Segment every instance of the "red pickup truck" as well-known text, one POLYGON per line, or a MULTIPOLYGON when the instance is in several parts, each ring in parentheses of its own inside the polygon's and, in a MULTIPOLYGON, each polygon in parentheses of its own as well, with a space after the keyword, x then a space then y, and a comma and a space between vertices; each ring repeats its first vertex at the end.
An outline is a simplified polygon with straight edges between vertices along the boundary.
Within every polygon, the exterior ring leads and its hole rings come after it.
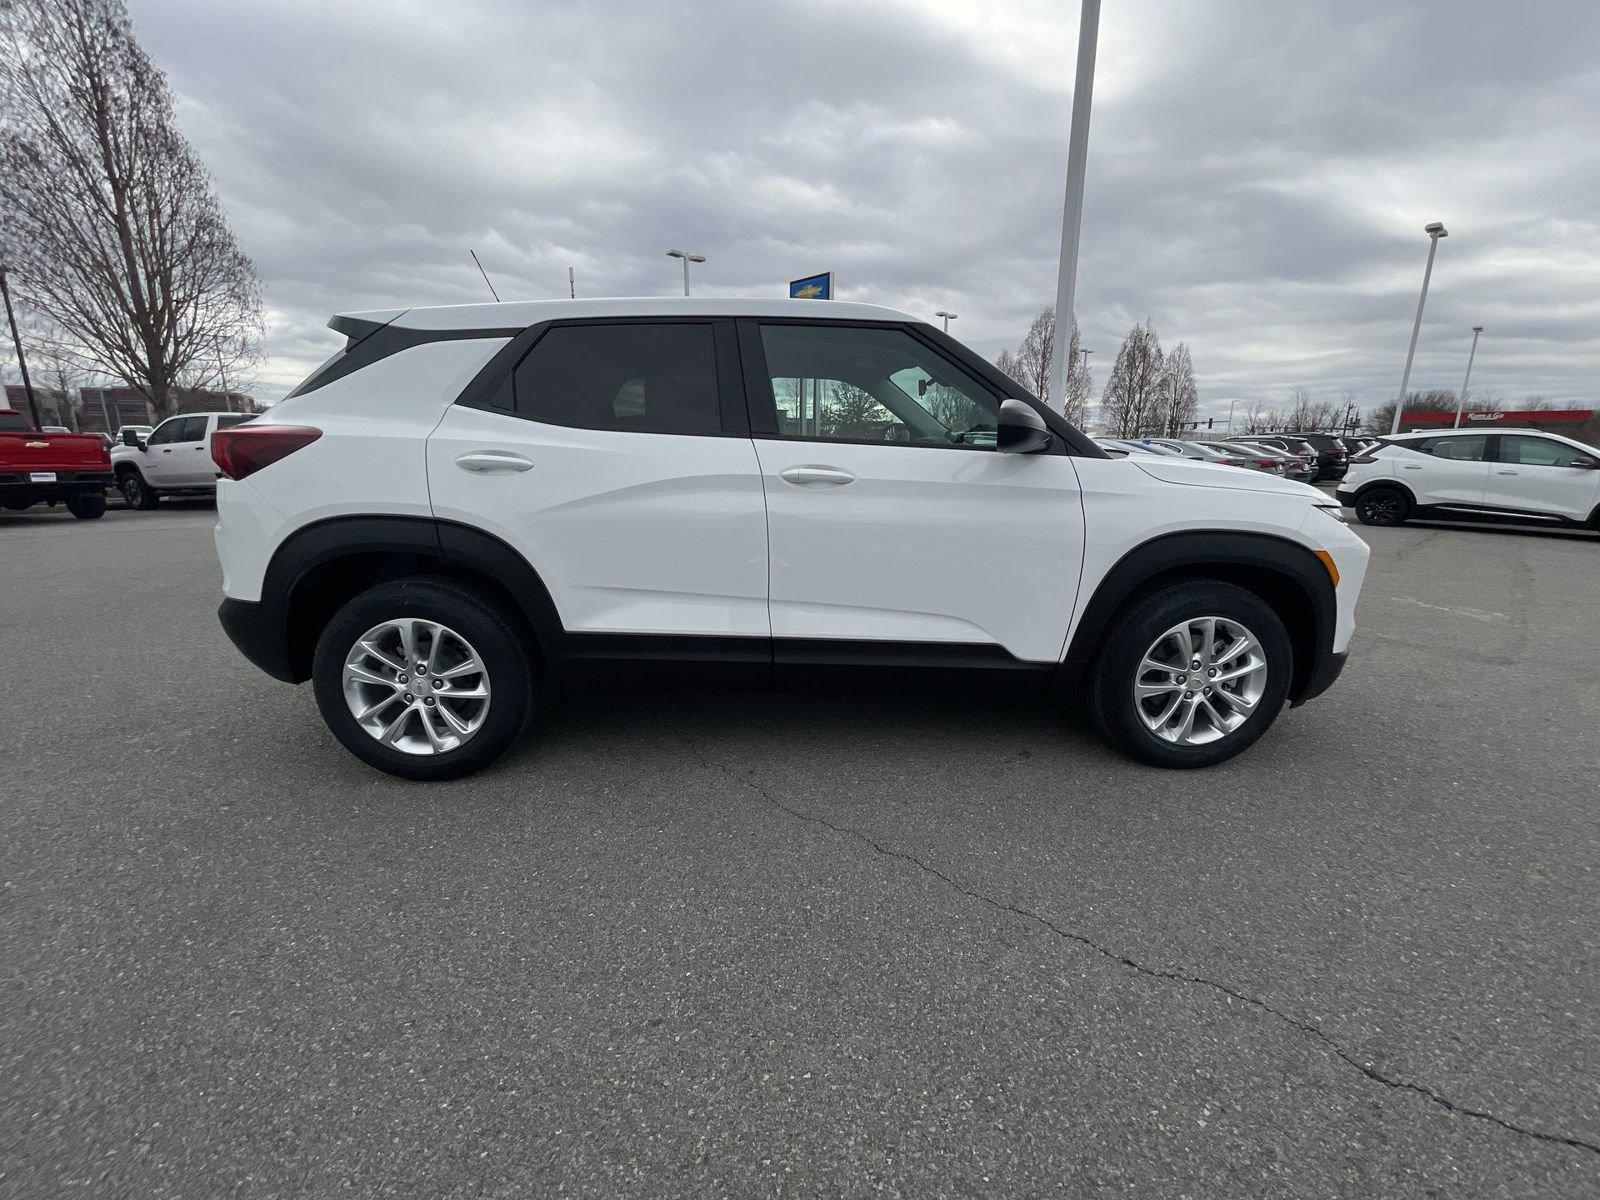
POLYGON ((106 506, 105 489, 113 483, 108 449, 98 434, 40 433, 16 410, 0 407, 0 508, 20 510, 35 504, 63 502, 75 518, 94 519, 103 516, 106 506))

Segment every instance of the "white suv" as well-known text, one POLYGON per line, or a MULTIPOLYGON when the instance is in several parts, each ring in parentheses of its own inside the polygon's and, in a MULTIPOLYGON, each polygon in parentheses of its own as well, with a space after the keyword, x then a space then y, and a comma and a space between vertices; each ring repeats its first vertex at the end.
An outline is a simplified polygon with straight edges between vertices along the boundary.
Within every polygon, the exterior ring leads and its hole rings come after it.
POLYGON ((1526 429, 1462 430, 1405 434, 1387 438, 1354 457, 1337 493, 1338 500, 1353 507, 1360 521, 1372 525, 1396 525, 1413 516, 1481 517, 1532 524, 1600 527, 1600 450, 1557 435, 1526 429))
POLYGON ((1134 757, 1166 767, 1203 766, 1232 756, 1261 736, 1286 702, 1303 703, 1328 687, 1343 666, 1369 550, 1323 494, 1301 484, 1198 462, 1141 456, 1116 460, 977 355, 923 321, 875 306, 833 302, 663 299, 536 302, 362 313, 332 319, 348 345, 264 417, 215 435, 224 628, 250 660, 285 682, 311 680, 327 725, 359 758, 412 779, 458 776, 495 760, 520 732, 547 677, 666 668, 763 688, 821 676, 837 687, 882 674, 915 688, 949 676, 1082 697, 1104 731, 1134 757))
POLYGON ((215 489, 218 473, 210 452, 212 437, 218 429, 226 429, 254 419, 248 414, 214 412, 182 414, 170 417, 142 435, 143 427, 125 426, 118 432, 121 440, 110 449, 115 481, 129 507, 147 510, 157 507, 161 495, 208 495, 215 489))

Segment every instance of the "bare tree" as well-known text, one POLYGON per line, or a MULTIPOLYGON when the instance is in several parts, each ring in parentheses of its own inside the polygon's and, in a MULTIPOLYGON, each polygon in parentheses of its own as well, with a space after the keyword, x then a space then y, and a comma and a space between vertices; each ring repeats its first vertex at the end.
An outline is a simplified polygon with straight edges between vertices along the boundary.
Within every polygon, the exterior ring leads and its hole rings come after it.
POLYGON ((217 362, 236 366, 251 358, 261 329, 258 281, 251 261, 238 249, 206 172, 176 125, 168 82, 136 42, 122 0, 30 0, 0 8, 0 229, 25 305, 63 330, 90 364, 144 392, 161 418, 173 412, 173 389, 182 381, 213 378, 217 362))
POLYGON ((1083 425, 1087 419, 1092 395, 1092 377, 1088 363, 1088 357, 1082 351, 1080 330, 1074 315, 1072 324, 1069 348, 1069 359, 1065 376, 1065 395, 1062 407, 1063 415, 1076 425, 1083 425))
POLYGON ((1163 390, 1164 410, 1162 423, 1168 437, 1179 437, 1191 429, 1196 419, 1198 408, 1198 395, 1190 353, 1186 343, 1180 341, 1165 358, 1163 390))
POLYGON ((1052 404, 1048 392, 1053 353, 1055 318, 1053 308, 1046 308, 1035 317, 1021 343, 1016 356, 1016 362, 1021 372, 1020 381, 1045 404, 1052 404))
POLYGON ((1014 381, 1022 384, 1022 368, 1015 355, 1008 349, 1002 349, 994 360, 997 369, 1014 381))
POLYGON ((30 352, 30 361, 35 363, 34 372, 43 382, 44 389, 57 395, 62 423, 76 431, 81 431, 79 394, 89 375, 82 367, 82 352, 58 337, 44 337, 30 352))
POLYGON ((1164 408, 1164 355, 1154 326, 1148 321, 1132 328, 1123 340, 1102 396, 1102 406, 1105 419, 1118 437, 1136 436, 1145 430, 1158 427, 1164 408))
MULTIPOLYGON (((1419 412, 1454 411, 1456 394, 1453 390, 1433 389, 1426 391, 1412 391, 1406 399, 1404 412, 1419 412)), ((1395 408, 1394 402, 1387 402, 1370 410, 1363 421, 1364 432, 1376 435, 1387 435, 1393 423, 1395 408)))

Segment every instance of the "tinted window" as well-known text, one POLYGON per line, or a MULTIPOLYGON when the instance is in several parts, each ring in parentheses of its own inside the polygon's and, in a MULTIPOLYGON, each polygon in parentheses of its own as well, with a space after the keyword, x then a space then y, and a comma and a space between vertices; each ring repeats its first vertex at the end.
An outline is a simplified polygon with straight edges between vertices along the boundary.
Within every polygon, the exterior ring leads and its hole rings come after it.
POLYGON ((813 440, 866 442, 990 450, 995 448, 999 403, 989 390, 947 359, 904 331, 823 325, 763 325, 761 331, 779 436, 813 440))
POLYGON ((543 335, 515 370, 515 410, 522 416, 545 423, 593 429, 657 433, 714 434, 721 432, 712 325, 706 324, 635 324, 560 325, 543 335))
POLYGON ((1550 439, 1518 435, 1505 435, 1501 437, 1499 457, 1502 462, 1533 466, 1572 467, 1578 459, 1588 457, 1584 452, 1550 439))
POLYGON ((168 419, 156 428, 147 440, 147 444, 155 445, 172 443, 185 440, 184 431, 188 425, 189 418, 180 417, 168 419))
POLYGON ((1460 461, 1484 462, 1486 453, 1487 437, 1483 435, 1454 437, 1438 437, 1425 439, 1414 448, 1437 457, 1460 461))
POLYGON ((246 414, 240 414, 238 415, 229 415, 219 416, 217 420, 217 428, 222 429, 229 428, 246 422, 252 419, 252 415, 246 414))
POLYGON ((0 412, 0 431, 26 431, 31 430, 31 426, 21 414, 16 412, 0 412))

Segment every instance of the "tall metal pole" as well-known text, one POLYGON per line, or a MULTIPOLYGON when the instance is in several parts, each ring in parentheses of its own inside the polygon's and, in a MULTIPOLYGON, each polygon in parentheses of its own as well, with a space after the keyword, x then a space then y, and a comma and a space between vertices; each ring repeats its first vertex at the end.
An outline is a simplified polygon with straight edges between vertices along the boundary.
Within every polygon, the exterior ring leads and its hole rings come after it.
POLYGON ((683 293, 685 297, 690 297, 689 268, 689 261, 687 256, 683 256, 682 260, 683 274, 683 293))
POLYGON ((1479 337, 1484 327, 1480 326, 1473 326, 1474 335, 1461 391, 1458 397, 1458 401, 1453 428, 1459 428, 1461 423, 1476 347, 1479 337))
POLYGON ((575 268, 569 266, 569 298, 575 299, 575 268))
POLYGON ((1430 246, 1399 394, 1396 404, 1391 429, 1391 435, 1398 434, 1406 401, 1410 376, 1436 250, 1439 239, 1448 235, 1442 223, 1434 222, 1424 228, 1430 237, 1430 246))
POLYGON ((1088 136, 1096 55, 1100 0, 1081 0, 1077 59, 1070 126, 1066 185, 1051 366, 1046 403, 1053 397, 1064 399, 1064 382, 1074 309, 1075 284, 1079 249, 1088 136))
POLYGON ((36 429, 43 427, 26 363, 7 282, 7 267, 0 264, 0 295, 3 295, 7 316, 17 355, 26 397, 36 429))

